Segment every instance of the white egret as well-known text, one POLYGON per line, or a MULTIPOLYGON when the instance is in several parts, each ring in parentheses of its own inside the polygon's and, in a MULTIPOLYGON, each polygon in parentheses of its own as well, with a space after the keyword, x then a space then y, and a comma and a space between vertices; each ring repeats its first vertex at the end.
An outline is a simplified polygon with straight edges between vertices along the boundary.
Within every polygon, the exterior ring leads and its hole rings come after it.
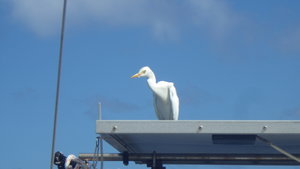
POLYGON ((176 90, 173 83, 171 82, 162 81, 156 82, 156 78, 153 72, 149 67, 145 66, 145 67, 141 68, 138 73, 132 76, 131 78, 141 77, 145 77, 149 78, 147 80, 149 88, 152 90, 153 94, 154 109, 159 120, 178 120, 179 112, 179 101, 176 90))

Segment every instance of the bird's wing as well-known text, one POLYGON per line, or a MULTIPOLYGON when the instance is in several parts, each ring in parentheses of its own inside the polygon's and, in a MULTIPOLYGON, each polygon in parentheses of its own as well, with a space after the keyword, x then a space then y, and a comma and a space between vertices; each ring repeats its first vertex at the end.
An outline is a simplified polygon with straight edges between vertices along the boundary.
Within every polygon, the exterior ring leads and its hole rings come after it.
POLYGON ((179 112, 179 99, 177 95, 176 89, 173 84, 172 82, 172 84, 169 88, 169 96, 171 105, 171 109, 173 113, 169 114, 172 116, 174 117, 170 117, 170 119, 177 120, 178 120, 179 112))
POLYGON ((173 119, 171 103, 169 102, 171 102, 169 94, 170 93, 169 88, 174 84, 169 82, 163 81, 159 81, 156 85, 153 92, 154 106, 154 108, 157 114, 158 119, 161 120, 171 120, 173 119))
POLYGON ((163 119, 161 114, 159 113, 158 109, 157 105, 158 107, 157 98, 156 94, 153 94, 153 103, 156 114, 159 120, 162 120, 163 119))

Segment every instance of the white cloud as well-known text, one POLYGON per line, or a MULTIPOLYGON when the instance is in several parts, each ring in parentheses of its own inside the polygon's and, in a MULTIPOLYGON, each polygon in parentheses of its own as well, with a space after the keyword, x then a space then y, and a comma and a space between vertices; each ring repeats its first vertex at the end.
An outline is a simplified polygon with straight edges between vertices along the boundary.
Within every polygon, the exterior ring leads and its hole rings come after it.
MULTIPOLYGON (((181 28, 188 24, 189 26, 204 27, 210 30, 214 30, 210 33, 220 36, 226 33, 233 23, 233 15, 229 8, 224 1, 206 0, 171 1, 161 0, 110 0, 68 0, 67 18, 68 24, 74 25, 82 23, 89 23, 90 20, 94 23, 107 24, 119 26, 136 26, 145 27, 152 31, 153 35, 159 39, 169 39, 173 40, 178 38, 180 33, 181 28)), ((12 0, 11 2, 13 6, 13 15, 19 20, 24 23, 37 34, 42 35, 47 35, 59 32, 58 31, 61 18, 63 0, 12 0)))
POLYGON ((13 8, 12 12, 13 16, 25 24, 36 33, 39 35, 47 35, 57 31, 57 27, 59 23, 60 23, 58 18, 61 14, 62 4, 63 1, 43 0, 12 0, 9 2, 13 3, 13 8))
POLYGON ((147 0, 130 0, 128 1, 120 0, 73 0, 70 3, 69 8, 72 16, 77 16, 86 17, 83 19, 92 19, 100 21, 111 24, 137 24, 142 23, 146 15, 147 17, 147 12, 145 8, 147 7, 147 0))
POLYGON ((198 24, 206 29, 210 30, 213 35, 217 38, 221 38, 223 36, 227 34, 227 32, 231 30, 237 22, 238 18, 224 1, 210 0, 189 0, 190 5, 192 9, 191 12, 193 20, 196 24, 198 24))
POLYGON ((177 40, 179 35, 178 31, 174 25, 170 24, 171 23, 160 21, 158 21, 153 24, 153 31, 156 38, 162 40, 169 40, 167 39, 173 40, 177 40))

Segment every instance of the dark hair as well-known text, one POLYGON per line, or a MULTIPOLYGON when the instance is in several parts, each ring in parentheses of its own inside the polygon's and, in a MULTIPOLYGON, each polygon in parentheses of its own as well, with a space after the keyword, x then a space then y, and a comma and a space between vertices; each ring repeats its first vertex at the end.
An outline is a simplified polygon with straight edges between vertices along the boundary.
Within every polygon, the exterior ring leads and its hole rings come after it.
POLYGON ((66 158, 61 152, 57 151, 55 154, 54 159, 54 164, 57 165, 58 169, 65 169, 65 164, 66 158))

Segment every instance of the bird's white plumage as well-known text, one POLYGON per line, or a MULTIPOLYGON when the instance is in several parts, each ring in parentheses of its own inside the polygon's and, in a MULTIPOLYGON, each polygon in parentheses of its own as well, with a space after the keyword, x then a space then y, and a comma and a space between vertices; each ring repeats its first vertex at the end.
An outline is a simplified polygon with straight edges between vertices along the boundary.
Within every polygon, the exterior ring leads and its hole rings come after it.
POLYGON ((148 66, 141 68, 139 72, 136 74, 132 76, 132 78, 137 77, 145 77, 149 78, 147 80, 149 88, 152 90, 153 94, 153 98, 154 108, 157 116, 159 120, 178 120, 179 112, 179 101, 176 90, 173 83, 164 81, 156 82, 156 78, 153 72, 148 66))

